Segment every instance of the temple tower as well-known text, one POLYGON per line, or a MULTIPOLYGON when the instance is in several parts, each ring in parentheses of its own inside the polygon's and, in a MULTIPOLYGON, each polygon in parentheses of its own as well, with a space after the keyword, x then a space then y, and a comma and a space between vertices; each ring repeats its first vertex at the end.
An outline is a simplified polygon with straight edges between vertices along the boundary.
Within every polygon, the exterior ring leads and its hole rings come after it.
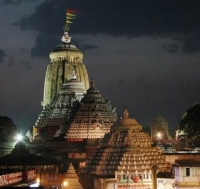
POLYGON ((66 13, 66 22, 63 28, 64 32, 64 33, 61 39, 62 43, 62 45, 57 46, 50 54, 50 63, 47 68, 45 80, 44 88, 43 107, 47 106, 57 94, 58 94, 62 87, 65 82, 74 79, 84 84, 86 91, 89 87, 89 82, 88 77, 87 70, 84 64, 83 63, 83 53, 79 51, 76 47, 76 46, 71 44, 71 37, 69 34, 69 27, 72 22, 77 16, 76 11, 69 9, 68 9, 66 13), (73 72, 73 77, 72 75, 73 72))
POLYGON ((43 109, 41 113, 33 126, 33 139, 41 139, 48 140, 53 138, 56 133, 56 137, 60 136, 61 132, 66 124, 68 123, 71 113, 73 107, 75 103, 81 100, 89 87, 89 82, 88 75, 86 67, 83 63, 83 53, 78 50, 75 45, 71 44, 71 38, 68 33, 69 29, 69 23, 73 23, 70 21, 77 16, 72 12, 72 13, 67 12, 67 17, 66 24, 63 29, 64 29, 64 33, 61 39, 62 44, 57 46, 50 54, 50 63, 47 67, 44 85, 44 93, 42 105, 43 105, 43 109))
MULTIPOLYGON (((51 61, 47 68, 45 80, 44 90, 43 109, 41 113, 38 117, 33 128, 33 138, 40 135, 39 139, 40 138, 47 139, 52 139, 54 136, 57 130, 61 130, 68 121, 71 114, 70 114, 74 104, 77 101, 81 101, 89 86, 89 81, 86 66, 82 63, 83 55, 74 45, 68 44, 62 44, 57 47, 54 51, 50 53, 50 57, 51 61)), ((58 131, 57 135, 60 133, 58 131)))

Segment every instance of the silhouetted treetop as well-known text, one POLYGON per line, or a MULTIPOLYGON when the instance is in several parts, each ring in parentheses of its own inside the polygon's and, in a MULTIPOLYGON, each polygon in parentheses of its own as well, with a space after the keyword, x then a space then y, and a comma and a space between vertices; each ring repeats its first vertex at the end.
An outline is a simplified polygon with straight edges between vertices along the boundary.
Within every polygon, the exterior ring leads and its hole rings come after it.
POLYGON ((200 146, 200 103, 195 103, 192 107, 187 110, 181 118, 180 122, 179 123, 179 130, 183 131, 182 132, 182 133, 179 137, 179 139, 183 141, 187 141, 188 144, 194 146, 200 146))
POLYGON ((0 142, 9 142, 14 140, 14 136, 16 132, 17 128, 15 124, 13 123, 12 119, 6 116, 0 116, 0 142))

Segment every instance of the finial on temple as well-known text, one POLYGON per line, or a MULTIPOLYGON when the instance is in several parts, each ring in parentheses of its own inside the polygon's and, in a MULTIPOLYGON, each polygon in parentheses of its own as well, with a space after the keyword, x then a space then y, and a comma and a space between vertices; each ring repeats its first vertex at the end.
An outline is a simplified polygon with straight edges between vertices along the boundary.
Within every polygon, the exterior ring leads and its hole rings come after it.
POLYGON ((62 42, 66 44, 67 43, 68 45, 71 41, 71 38, 68 33, 69 32, 70 24, 72 24, 74 19, 76 19, 78 13, 79 14, 81 13, 79 12, 71 9, 67 9, 66 14, 66 22, 64 27, 63 28, 64 33, 61 39, 62 42))

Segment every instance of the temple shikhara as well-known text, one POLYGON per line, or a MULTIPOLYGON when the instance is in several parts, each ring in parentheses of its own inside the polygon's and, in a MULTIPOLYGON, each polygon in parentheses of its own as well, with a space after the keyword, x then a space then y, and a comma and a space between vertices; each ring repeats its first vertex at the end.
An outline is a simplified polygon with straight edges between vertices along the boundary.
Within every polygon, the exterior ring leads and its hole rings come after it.
POLYGON ((38 137, 48 139, 52 139, 54 136, 56 131, 62 128, 70 118, 73 106, 75 103, 81 100, 89 87, 89 82, 87 70, 85 66, 82 61, 83 55, 75 46, 71 44, 67 46, 63 44, 56 47, 54 51, 50 53, 50 63, 47 68, 44 87, 44 95, 42 104, 43 106, 43 111, 39 116, 34 126, 33 138, 38 137))

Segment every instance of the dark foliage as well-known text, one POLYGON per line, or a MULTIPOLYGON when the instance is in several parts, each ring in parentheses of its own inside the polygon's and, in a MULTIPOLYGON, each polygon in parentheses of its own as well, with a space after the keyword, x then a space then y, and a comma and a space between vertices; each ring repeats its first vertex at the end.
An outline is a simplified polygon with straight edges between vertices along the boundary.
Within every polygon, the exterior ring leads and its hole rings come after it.
POLYGON ((181 119, 179 123, 179 130, 183 131, 183 134, 180 135, 179 138, 181 141, 185 141, 187 145, 188 145, 191 147, 200 147, 200 104, 198 103, 195 104, 185 112, 181 119))

